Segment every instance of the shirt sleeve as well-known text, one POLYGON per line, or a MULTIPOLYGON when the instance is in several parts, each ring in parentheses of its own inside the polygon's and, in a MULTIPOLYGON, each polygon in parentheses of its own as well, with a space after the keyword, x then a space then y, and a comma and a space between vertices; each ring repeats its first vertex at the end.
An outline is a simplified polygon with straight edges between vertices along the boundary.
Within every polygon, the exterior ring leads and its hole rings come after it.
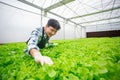
POLYGON ((29 52, 31 49, 35 49, 39 50, 39 49, 38 45, 37 47, 38 39, 41 39, 42 33, 42 29, 40 28, 36 28, 36 29, 32 31, 31 36, 29 40, 27 45, 27 49, 26 53, 29 55, 30 55, 29 52))

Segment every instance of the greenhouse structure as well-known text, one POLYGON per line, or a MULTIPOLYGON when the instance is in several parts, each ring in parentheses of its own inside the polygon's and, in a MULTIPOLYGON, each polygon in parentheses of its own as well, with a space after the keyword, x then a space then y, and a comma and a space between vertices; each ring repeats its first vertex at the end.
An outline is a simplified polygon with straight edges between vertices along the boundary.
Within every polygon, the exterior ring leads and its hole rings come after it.
POLYGON ((120 80, 120 0, 0 0, 0 80, 120 80), (57 20, 61 27, 58 31, 53 27, 48 27, 54 32, 53 36, 50 32, 47 33, 46 25, 49 19, 53 19, 57 20), (49 39, 49 43, 43 39, 42 39, 44 35, 49 39), (42 31, 42 26, 45 32, 40 32, 40 28, 42 31), (44 43, 44 48, 39 47, 44 43), (39 31, 34 34, 35 29, 39 31), (51 63, 53 65, 48 65, 51 63), (32 40, 33 38, 33 42, 31 42, 32 40), (37 44, 40 43, 42 44, 37 44))

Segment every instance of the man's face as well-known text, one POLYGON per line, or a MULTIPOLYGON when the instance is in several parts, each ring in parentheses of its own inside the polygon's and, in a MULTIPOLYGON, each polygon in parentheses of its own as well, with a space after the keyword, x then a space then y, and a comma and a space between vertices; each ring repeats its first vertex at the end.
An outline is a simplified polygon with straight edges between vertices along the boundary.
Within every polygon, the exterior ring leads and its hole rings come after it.
POLYGON ((48 27, 47 25, 45 28, 45 31, 48 37, 51 37, 56 34, 57 30, 51 26, 48 27))

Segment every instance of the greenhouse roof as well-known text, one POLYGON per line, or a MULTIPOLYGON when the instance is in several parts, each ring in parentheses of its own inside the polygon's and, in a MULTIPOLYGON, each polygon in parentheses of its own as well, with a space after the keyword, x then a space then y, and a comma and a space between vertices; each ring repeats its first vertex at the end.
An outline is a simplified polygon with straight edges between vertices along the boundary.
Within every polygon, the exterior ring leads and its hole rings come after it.
POLYGON ((19 1, 26 4, 36 8, 39 9, 44 12, 44 15, 47 15, 49 17, 47 14, 48 13, 52 14, 59 17, 71 22, 82 26, 86 26, 98 24, 102 24, 111 23, 120 22, 120 0, 17 0, 19 1))

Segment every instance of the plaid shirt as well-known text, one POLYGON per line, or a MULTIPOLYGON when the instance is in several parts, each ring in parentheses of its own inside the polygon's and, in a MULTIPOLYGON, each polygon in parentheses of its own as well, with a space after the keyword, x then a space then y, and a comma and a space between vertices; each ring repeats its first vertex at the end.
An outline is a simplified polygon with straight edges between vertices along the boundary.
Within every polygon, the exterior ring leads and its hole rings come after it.
MULTIPOLYGON (((31 36, 29 40, 27 46, 27 50, 26 48, 25 53, 29 55, 29 51, 34 48, 35 49, 40 50, 40 49, 37 45, 40 40, 41 42, 42 36, 43 27, 40 27, 36 28, 36 29, 32 31, 31 36)), ((47 36, 45 32, 44 33, 44 38, 48 37, 47 36)), ((47 42, 48 44, 48 41, 47 42)))

